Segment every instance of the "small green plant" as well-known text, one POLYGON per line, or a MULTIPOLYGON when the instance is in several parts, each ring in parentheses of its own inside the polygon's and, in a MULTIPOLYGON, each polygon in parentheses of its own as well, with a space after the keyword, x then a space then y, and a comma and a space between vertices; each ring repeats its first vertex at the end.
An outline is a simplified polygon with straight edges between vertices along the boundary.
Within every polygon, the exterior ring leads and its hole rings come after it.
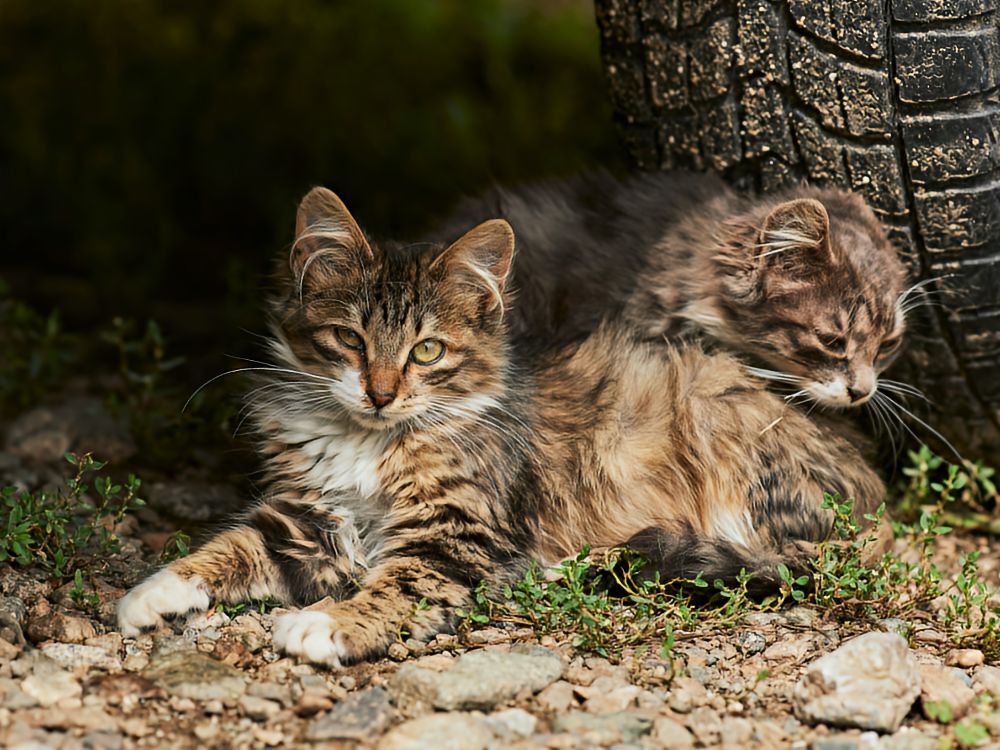
POLYGON ((78 608, 83 609, 92 609, 96 607, 100 604, 100 597, 93 593, 88 593, 84 586, 82 569, 78 568, 74 571, 74 582, 69 592, 71 598, 78 608))
POLYGON ((201 389, 188 399, 190 390, 179 383, 178 372, 186 360, 182 357, 168 356, 168 343, 159 325, 150 319, 141 329, 134 321, 116 317, 108 328, 101 333, 101 338, 113 351, 116 359, 118 388, 109 395, 111 409, 127 415, 132 434, 142 453, 145 464, 156 466, 174 466, 183 457, 189 456, 192 445, 209 443, 230 432, 229 424, 235 414, 238 401, 233 390, 240 386, 236 378, 219 381, 227 392, 207 400, 201 389))
POLYGON ((658 577, 643 575, 644 561, 627 550, 614 550, 595 560, 587 549, 564 563, 547 578, 537 566, 530 566, 521 579, 492 591, 484 583, 476 590, 472 606, 461 613, 465 629, 497 621, 529 626, 538 634, 557 634, 584 650, 615 657, 625 647, 660 640, 662 657, 673 665, 675 642, 687 634, 731 629, 751 611, 773 611, 794 602, 816 607, 849 628, 869 628, 880 618, 931 621, 957 645, 976 646, 991 654, 999 654, 1000 611, 996 606, 996 591, 977 573, 978 552, 961 557, 959 570, 946 574, 933 559, 938 539, 953 532, 952 525, 943 521, 956 503, 995 492, 993 472, 980 465, 951 466, 925 449, 911 453, 912 467, 907 470, 903 505, 911 522, 892 522, 896 533, 906 539, 906 551, 898 556, 888 553, 874 560, 870 552, 889 522, 885 504, 863 518, 856 517, 852 501, 827 494, 821 506, 831 514, 831 539, 819 544, 810 570, 792 572, 785 564, 778 567, 780 586, 776 594, 760 599, 749 594, 750 577, 744 570, 729 584, 701 579, 661 581, 658 577), (594 581, 612 582, 611 588, 594 587, 594 581))
POLYGON ((62 380, 68 367, 76 357, 75 342, 63 332, 58 311, 42 315, 25 305, 9 297, 7 286, 0 279, 0 363, 0 411, 26 408, 38 402, 62 380))
POLYGON ((958 746, 962 748, 971 748, 986 742, 989 738, 989 732, 985 726, 971 719, 966 719, 952 726, 952 732, 958 746))
POLYGON ((74 475, 67 480, 65 490, 58 492, 32 492, 14 487, 4 487, 0 493, 0 529, 0 562, 12 562, 24 567, 38 566, 60 580, 76 575, 82 569, 90 567, 119 550, 119 540, 113 531, 127 513, 145 504, 136 494, 141 482, 133 475, 122 485, 99 473, 106 465, 89 455, 66 454, 66 459, 75 469, 74 475))
POLYGON ((161 551, 160 558, 161 563, 168 563, 174 560, 187 556, 190 551, 190 536, 182 530, 177 530, 169 538, 161 551))
POLYGON ((255 610, 261 614, 267 614, 276 607, 281 606, 281 602, 273 598, 269 597, 261 600, 252 600, 233 604, 229 604, 222 602, 216 602, 214 606, 215 610, 232 618, 234 618, 242 614, 255 610))

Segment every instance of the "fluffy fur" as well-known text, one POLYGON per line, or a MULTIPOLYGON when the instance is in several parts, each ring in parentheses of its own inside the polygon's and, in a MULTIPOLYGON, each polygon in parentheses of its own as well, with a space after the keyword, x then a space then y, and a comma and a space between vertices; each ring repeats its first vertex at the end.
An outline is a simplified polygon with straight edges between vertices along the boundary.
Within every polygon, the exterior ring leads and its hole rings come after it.
POLYGON ((581 341, 552 350, 511 349, 506 325, 514 235, 504 221, 487 221, 448 246, 372 244, 332 193, 316 188, 302 203, 285 291, 274 307, 275 361, 253 405, 271 490, 230 528, 127 594, 119 608, 119 621, 132 632, 166 615, 208 603, 193 596, 168 596, 180 586, 228 602, 267 595, 310 608, 278 619, 274 643, 290 654, 332 666, 381 655, 403 627, 420 639, 451 626, 456 608, 467 604, 478 582, 508 580, 522 574, 531 559, 553 564, 588 544, 601 548, 633 540, 670 576, 730 577, 745 567, 765 583, 776 580, 778 563, 803 568, 816 542, 829 537, 831 520, 820 505, 824 491, 854 498, 859 519, 879 504, 885 488, 861 458, 854 438, 810 420, 769 391, 731 356, 634 340, 625 329, 608 324, 581 341))
POLYGON ((716 176, 679 173, 637 175, 622 182, 604 173, 514 191, 498 189, 485 197, 465 202, 438 235, 445 239, 477 221, 498 216, 510 222, 519 237, 519 255, 513 282, 520 298, 510 326, 518 338, 571 339, 591 333, 606 316, 627 321, 649 340, 697 332, 760 365, 759 375, 780 383, 799 398, 837 407, 860 405, 875 395, 879 376, 898 354, 905 327, 904 304, 905 270, 875 216, 858 195, 837 190, 802 187, 774 196, 751 198, 738 195, 716 176))

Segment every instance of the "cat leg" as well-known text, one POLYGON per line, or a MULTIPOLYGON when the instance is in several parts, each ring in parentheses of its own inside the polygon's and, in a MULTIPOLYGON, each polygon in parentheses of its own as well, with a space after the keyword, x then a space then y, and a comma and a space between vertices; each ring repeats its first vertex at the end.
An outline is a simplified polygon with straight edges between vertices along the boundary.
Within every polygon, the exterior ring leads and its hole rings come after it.
POLYGON ((475 588, 481 580, 517 574, 526 559, 509 532, 499 528, 504 522, 495 514, 484 512, 474 514, 464 500, 452 498, 452 502, 421 504, 420 510, 390 520, 384 532, 392 545, 383 551, 380 562, 370 571, 359 591, 351 598, 279 617, 274 630, 274 644, 286 653, 332 667, 381 656, 403 631, 422 641, 453 626, 455 608, 469 605, 475 588))
POLYGON ((332 515, 320 507, 283 498, 275 498, 256 507, 248 513, 240 524, 218 534, 189 556, 174 561, 129 591, 118 604, 118 622, 123 635, 133 636, 145 629, 160 625, 164 617, 207 608, 214 600, 230 603, 272 597, 287 602, 297 603, 319 599, 322 595, 340 593, 358 578, 353 559, 337 548, 335 533, 343 523, 343 519, 332 515))

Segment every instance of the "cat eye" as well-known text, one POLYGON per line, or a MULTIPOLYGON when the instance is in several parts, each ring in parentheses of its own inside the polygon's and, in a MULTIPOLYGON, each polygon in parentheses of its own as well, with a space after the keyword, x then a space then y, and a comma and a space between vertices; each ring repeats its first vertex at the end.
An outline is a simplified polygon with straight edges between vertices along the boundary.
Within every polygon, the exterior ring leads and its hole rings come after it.
POLYGON ((410 355, 410 359, 414 362, 421 365, 431 365, 441 359, 444 354, 445 348, 444 344, 440 340, 434 339, 426 339, 415 345, 411 351, 410 355))
POLYGON ((889 353, 895 349, 896 349, 902 339, 898 338, 888 339, 882 342, 879 348, 879 354, 884 355, 889 353))
POLYGON ((360 335, 351 329, 337 326, 334 329, 335 334, 340 343, 349 348, 354 350, 363 351, 364 347, 364 342, 360 335))
POLYGON ((833 336, 816 334, 818 339, 826 350, 839 354, 844 353, 846 349, 846 340, 840 336, 833 336))

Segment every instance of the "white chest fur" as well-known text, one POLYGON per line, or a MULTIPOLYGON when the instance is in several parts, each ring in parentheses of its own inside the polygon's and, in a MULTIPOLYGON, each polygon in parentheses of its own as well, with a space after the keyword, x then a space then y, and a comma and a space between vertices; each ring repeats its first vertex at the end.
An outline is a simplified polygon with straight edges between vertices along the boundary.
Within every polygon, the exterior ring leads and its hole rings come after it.
POLYGON ((276 436, 285 443, 298 446, 307 459, 307 467, 296 481, 303 491, 317 491, 321 493, 320 504, 324 505, 330 514, 341 519, 340 525, 327 531, 337 540, 337 545, 354 564, 370 566, 381 545, 381 522, 384 518, 386 498, 381 493, 380 468, 394 438, 390 433, 365 430, 344 420, 309 417, 296 417, 293 422, 287 422, 276 436))
POLYGON ((334 494, 359 495, 365 498, 371 498, 379 493, 379 469, 393 437, 389 433, 364 430, 344 421, 308 418, 295 421, 295 425, 282 430, 278 437, 284 442, 300 445, 302 451, 309 460, 310 466, 300 478, 305 489, 320 491, 323 495, 334 494))

